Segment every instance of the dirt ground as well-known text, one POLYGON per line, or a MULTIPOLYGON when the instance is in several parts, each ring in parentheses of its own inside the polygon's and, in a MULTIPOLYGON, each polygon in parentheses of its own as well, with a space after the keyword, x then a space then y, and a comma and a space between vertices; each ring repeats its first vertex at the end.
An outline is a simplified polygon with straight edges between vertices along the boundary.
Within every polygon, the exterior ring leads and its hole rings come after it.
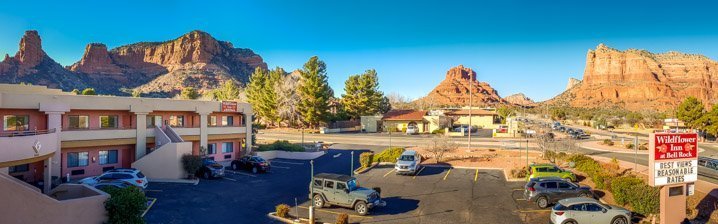
MULTIPOLYGON (((468 148, 462 147, 452 152, 444 154, 441 160, 438 164, 446 164, 454 166, 473 167, 500 168, 509 171, 512 169, 526 168, 526 164, 527 152, 519 150, 485 149, 478 149, 474 148, 470 151, 468 148)), ((411 147, 406 150, 415 150, 420 153, 424 158, 430 158, 423 162, 426 164, 437 164, 437 162, 433 155, 424 147, 411 147)), ((545 163, 549 161, 542 158, 540 152, 532 151, 528 152, 529 163, 545 163)))

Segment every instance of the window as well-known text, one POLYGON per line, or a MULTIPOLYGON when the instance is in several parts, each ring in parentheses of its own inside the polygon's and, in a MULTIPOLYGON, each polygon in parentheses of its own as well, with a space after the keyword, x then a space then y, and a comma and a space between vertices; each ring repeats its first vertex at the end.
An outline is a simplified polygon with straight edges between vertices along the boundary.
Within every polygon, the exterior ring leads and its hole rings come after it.
POLYGON ((233 116, 223 116, 222 119, 222 126, 233 126, 234 122, 233 121, 233 116))
POLYGON ((322 186, 322 180, 320 179, 315 179, 314 182, 314 187, 318 187, 321 188, 322 186))
POLYGON ((334 182, 332 181, 325 181, 325 187, 328 188, 333 189, 334 187, 334 182))
POLYGON ((170 115, 169 125, 173 127, 183 127, 184 125, 184 116, 178 116, 172 115, 171 117, 170 115))
POLYGON ((591 203, 587 203, 589 204, 586 204, 586 206, 585 210, 587 211, 591 211, 596 212, 604 210, 602 208, 602 207, 596 204, 591 203))
POLYGON ((550 167, 552 168, 548 168, 547 167, 546 172, 559 172, 559 169, 556 167, 550 167))
POLYGON ((337 188, 338 190, 342 190, 347 189, 346 186, 346 185, 347 184, 338 182, 337 184, 337 188))
POLYGON ((539 185, 545 188, 552 189, 556 189, 557 187, 557 186, 556 182, 544 182, 546 183, 542 183, 539 185))
POLYGON ((29 129, 29 116, 25 115, 7 115, 5 116, 4 117, 4 123, 3 130, 6 131, 24 131, 29 129))
POLYGON ((69 117, 68 115, 69 121, 69 129, 85 129, 89 128, 89 117, 87 116, 74 115, 70 115, 69 117))
POLYGON ((147 128, 161 127, 162 125, 162 116, 156 115, 148 115, 147 118, 147 128))
POLYGON ((217 126, 217 116, 209 116, 208 119, 208 126, 217 126))
POLYGON ((100 127, 103 128, 117 128, 118 126, 118 117, 114 115, 110 115, 112 116, 100 116, 100 127))
POLYGON ((544 167, 538 167, 540 168, 536 168, 537 172, 547 172, 548 168, 544 167))
POLYGON ((571 187, 571 185, 565 182, 558 182, 558 187, 562 189, 570 189, 571 187))
POLYGON ((72 153, 67 153, 67 167, 78 167, 87 166, 89 163, 89 153, 87 152, 70 152, 72 153))
POLYGON ((99 151, 99 164, 101 165, 110 164, 114 164, 118 162, 118 150, 102 150, 104 151, 99 151))
POLYGON ((233 142, 227 142, 223 143, 223 150, 222 148, 223 153, 229 153, 233 152, 233 142))
POLYGON ((24 172, 29 171, 29 164, 25 164, 21 165, 13 166, 9 167, 9 173, 11 173, 24 172))
POLYGON ((212 143, 214 144, 208 144, 207 147, 207 154, 215 154, 216 152, 216 144, 212 143))

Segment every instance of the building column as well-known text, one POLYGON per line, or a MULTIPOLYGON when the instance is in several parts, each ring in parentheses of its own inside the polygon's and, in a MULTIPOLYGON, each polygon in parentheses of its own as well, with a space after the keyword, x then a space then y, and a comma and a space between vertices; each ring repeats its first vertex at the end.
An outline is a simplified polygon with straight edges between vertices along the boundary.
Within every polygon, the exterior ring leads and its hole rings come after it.
POLYGON ((199 142, 200 147, 204 147, 206 148, 208 144, 208 119, 207 117, 209 113, 203 112, 199 112, 200 118, 200 144, 199 142))
POLYGON ((147 133, 147 115, 150 113, 144 112, 135 112, 136 118, 136 142, 135 157, 135 161, 136 161, 143 157, 146 153, 147 145, 146 140, 147 136, 146 131, 147 133))
MULTIPOLYGON (((49 194, 51 189, 52 183, 52 176, 54 175, 50 174, 54 171, 52 167, 53 158, 51 157, 44 160, 43 184, 43 193, 48 194, 49 194)), ((54 153, 56 154, 60 154, 60 150, 54 153)))
POLYGON ((47 127, 49 131, 53 129, 58 136, 56 145, 59 147, 55 152, 51 158, 46 161, 49 165, 46 169, 45 173, 49 173, 50 175, 58 178, 62 178, 61 167, 61 154, 62 156, 61 143, 62 119, 63 112, 46 111, 45 113, 48 115, 47 127))
POLYGON ((252 140, 252 136, 254 135, 252 127, 252 114, 251 109, 248 114, 246 110, 244 116, 246 132, 245 146, 245 150, 244 155, 248 155, 251 154, 252 144, 253 144, 252 140))

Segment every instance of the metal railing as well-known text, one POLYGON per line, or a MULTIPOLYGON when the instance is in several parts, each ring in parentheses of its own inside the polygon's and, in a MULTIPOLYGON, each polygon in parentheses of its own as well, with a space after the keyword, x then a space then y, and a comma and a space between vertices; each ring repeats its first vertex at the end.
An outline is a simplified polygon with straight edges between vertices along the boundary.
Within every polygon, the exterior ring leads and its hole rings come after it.
POLYGON ((0 137, 12 137, 29 136, 40 135, 44 134, 55 133, 55 129, 50 129, 46 130, 37 130, 17 131, 4 131, 0 132, 0 137))

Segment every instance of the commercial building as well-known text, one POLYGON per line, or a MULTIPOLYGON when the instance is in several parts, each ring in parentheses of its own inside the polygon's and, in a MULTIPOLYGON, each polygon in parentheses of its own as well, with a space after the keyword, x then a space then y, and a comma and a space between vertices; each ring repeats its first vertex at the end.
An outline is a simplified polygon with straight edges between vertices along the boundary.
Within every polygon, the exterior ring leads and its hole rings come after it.
POLYGON ((49 192, 50 187, 66 181, 97 175, 114 168, 138 168, 150 179, 166 179, 181 178, 185 176, 179 160, 183 153, 200 154, 200 148, 205 149, 207 156, 217 161, 229 161, 249 152, 251 148, 251 106, 245 103, 190 100, 76 95, 40 86, 33 86, 0 84, 0 115, 3 129, 0 135, 0 175, 5 174, 35 185, 49 192))
POLYGON ((446 112, 446 115, 452 118, 453 122, 453 125, 470 125, 482 129, 497 129, 501 124, 501 120, 497 113, 494 111, 482 109, 460 109, 458 110, 453 110, 446 112))

